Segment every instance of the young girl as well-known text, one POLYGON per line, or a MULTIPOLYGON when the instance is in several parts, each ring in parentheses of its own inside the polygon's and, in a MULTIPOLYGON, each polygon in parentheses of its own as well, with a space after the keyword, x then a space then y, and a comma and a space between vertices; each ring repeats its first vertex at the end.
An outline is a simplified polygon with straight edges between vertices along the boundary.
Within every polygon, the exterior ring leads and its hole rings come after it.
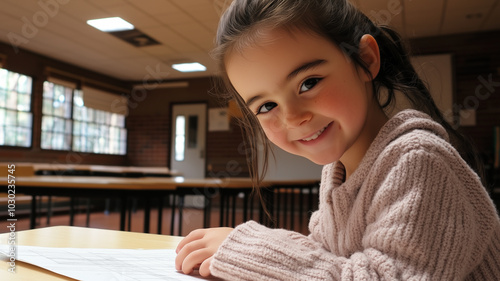
MULTIPOLYGON (((377 27, 346 0, 235 0, 221 19, 215 52, 220 60, 228 92, 237 100, 244 113, 245 129, 253 148, 267 139, 288 152, 306 157, 316 163, 324 165, 321 182, 319 210, 313 213, 309 224, 310 236, 281 229, 270 229, 251 221, 242 224, 235 228, 219 228, 195 230, 182 240, 177 249, 176 268, 188 274, 198 267, 201 275, 232 280, 500 280, 500 222, 493 204, 474 170, 479 166, 477 161, 467 153, 459 154, 450 141, 460 150, 468 147, 463 138, 445 121, 433 102, 427 89, 415 72, 397 34, 386 27, 377 27), (405 95, 416 110, 404 110, 389 118, 382 110, 393 101, 395 95, 405 95)), ((259 178, 255 164, 251 170, 254 177, 259 178)), ((253 153, 251 161, 257 163, 257 153, 253 153)))

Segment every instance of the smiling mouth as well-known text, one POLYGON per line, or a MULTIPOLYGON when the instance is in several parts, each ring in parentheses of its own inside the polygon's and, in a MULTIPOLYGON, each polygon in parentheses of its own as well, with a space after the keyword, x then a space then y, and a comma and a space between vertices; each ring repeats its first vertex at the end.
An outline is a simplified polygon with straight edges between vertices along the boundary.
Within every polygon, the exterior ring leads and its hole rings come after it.
POLYGON ((302 141, 307 141, 305 142, 311 141, 316 139, 325 131, 328 126, 330 126, 331 123, 329 123, 329 124, 317 132, 313 135, 307 138, 302 139, 302 141))

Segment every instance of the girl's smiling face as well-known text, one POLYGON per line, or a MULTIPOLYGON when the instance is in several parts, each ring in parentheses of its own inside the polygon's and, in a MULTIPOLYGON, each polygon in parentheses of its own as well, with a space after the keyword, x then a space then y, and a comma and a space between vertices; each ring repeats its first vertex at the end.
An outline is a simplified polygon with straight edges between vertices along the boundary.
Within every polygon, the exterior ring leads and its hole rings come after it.
MULTIPOLYGON (((229 53, 226 57, 225 63, 227 74, 233 86, 256 116, 269 140, 285 151, 305 157, 318 164, 327 164, 338 160, 350 150, 357 151, 349 155, 364 154, 374 137, 369 125, 373 111, 380 112, 378 104, 373 97, 371 86, 371 76, 361 69, 357 69, 354 64, 337 46, 325 38, 312 33, 299 30, 289 31, 282 29, 275 29, 263 33, 257 43, 229 53)), ((378 73, 378 49, 375 42, 376 55, 374 71, 378 73)), ((361 57, 367 58, 370 71, 373 59, 369 54, 361 57)))

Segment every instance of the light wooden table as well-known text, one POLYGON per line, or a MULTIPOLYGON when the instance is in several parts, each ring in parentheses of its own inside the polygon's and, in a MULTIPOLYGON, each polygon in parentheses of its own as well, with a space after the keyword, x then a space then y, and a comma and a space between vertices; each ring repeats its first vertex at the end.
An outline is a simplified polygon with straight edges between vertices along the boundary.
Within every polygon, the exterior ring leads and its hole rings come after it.
MULTIPOLYGON (((99 229, 65 226, 50 227, 16 232, 16 237, 17 245, 52 247, 87 248, 122 249, 174 249, 183 237, 139 233, 99 229)), ((70 278, 56 274, 46 270, 27 263, 16 261, 16 273, 10 273, 8 260, 5 256, 0 259, 0 280, 19 281, 32 281, 75 280, 70 278)), ((9 233, 0 234, 0 244, 6 244, 7 242, 9 233)))

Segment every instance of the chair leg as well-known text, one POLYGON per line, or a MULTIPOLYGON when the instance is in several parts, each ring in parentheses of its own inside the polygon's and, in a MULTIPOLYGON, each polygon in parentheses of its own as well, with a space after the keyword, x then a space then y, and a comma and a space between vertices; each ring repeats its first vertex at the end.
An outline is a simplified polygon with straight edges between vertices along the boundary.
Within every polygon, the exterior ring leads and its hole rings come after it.
POLYGON ((110 213, 110 200, 111 199, 107 198, 105 200, 105 208, 104 213, 105 215, 109 215, 110 213))
POLYGON ((47 218, 46 223, 48 227, 50 225, 50 221, 52 213, 52 196, 48 196, 47 211, 47 218))
POLYGON ((90 215, 91 203, 91 199, 89 198, 87 198, 86 215, 86 227, 89 227, 90 221, 90 215))

